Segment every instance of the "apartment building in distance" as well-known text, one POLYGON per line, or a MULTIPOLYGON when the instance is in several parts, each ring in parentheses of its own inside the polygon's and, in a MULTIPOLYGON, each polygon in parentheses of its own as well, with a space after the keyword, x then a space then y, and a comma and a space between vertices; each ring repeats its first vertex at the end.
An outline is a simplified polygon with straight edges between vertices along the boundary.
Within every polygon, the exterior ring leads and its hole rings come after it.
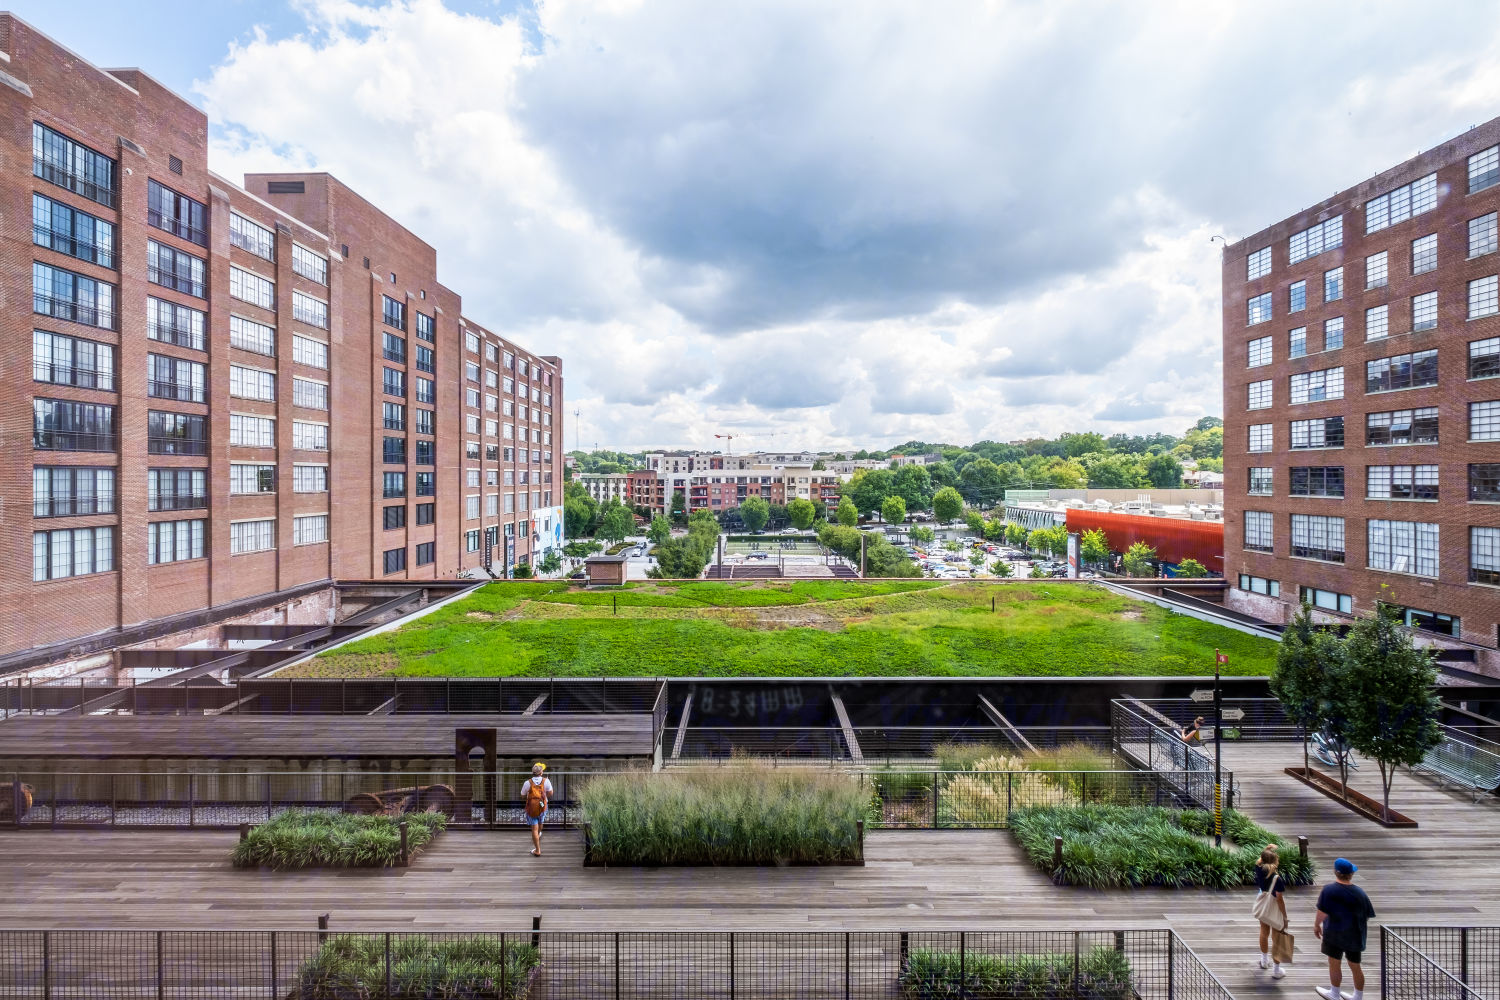
POLYGON ((438 281, 435 249, 327 174, 255 174, 238 184, 209 171, 206 115, 138 69, 100 70, 9 14, 0 14, 0 232, 3 236, 0 437, 0 656, 336 579, 435 579, 490 569, 499 576, 561 541, 562 370, 559 358, 535 355, 463 317, 461 297, 438 281))
POLYGON ((1370 613, 1380 601, 1400 608, 1409 626, 1493 649, 1500 641, 1500 203, 1500 123, 1497 118, 1226 248, 1223 261, 1225 571, 1231 604, 1274 621, 1288 619, 1300 600, 1336 616, 1370 613))
MULTIPOLYGON (((747 497, 758 496, 772 504, 783 505, 797 498, 837 505, 842 478, 831 470, 813 470, 819 458, 813 453, 753 453, 737 456, 711 452, 658 452, 645 455, 645 468, 626 474, 624 486, 630 499, 622 501, 658 514, 669 514, 675 493, 682 492, 688 513, 702 508, 717 513, 737 508, 747 497)), ((593 485, 601 493, 620 488, 613 479, 593 485)))

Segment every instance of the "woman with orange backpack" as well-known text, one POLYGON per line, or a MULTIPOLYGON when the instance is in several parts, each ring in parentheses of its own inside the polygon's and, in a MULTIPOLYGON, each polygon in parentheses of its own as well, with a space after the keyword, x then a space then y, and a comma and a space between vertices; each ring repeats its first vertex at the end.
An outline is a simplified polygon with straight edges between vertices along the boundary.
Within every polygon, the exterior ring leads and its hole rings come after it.
POLYGON ((531 778, 523 785, 523 804, 526 821, 530 827, 533 844, 532 855, 540 857, 540 837, 553 789, 551 782, 544 775, 545 765, 539 762, 534 765, 531 778))

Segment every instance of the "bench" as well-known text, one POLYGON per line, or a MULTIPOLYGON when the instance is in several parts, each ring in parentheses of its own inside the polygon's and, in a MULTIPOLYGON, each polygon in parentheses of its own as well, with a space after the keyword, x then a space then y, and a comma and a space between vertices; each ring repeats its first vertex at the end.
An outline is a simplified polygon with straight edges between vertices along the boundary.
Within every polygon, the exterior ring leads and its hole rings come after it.
POLYGON ((1421 763, 1412 768, 1413 773, 1424 771, 1437 775, 1444 783, 1450 782, 1470 789, 1476 803, 1481 794, 1494 791, 1500 784, 1500 756, 1446 737, 1439 745, 1428 752, 1421 763))

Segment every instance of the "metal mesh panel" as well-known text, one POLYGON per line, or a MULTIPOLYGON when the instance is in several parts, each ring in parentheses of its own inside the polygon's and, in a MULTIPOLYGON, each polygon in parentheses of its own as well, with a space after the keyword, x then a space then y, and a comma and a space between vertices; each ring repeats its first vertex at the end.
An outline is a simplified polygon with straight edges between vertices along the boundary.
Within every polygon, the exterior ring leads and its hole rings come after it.
POLYGON ((1414 1000, 1418 998, 1452 998, 1456 1000, 1495 1000, 1500 997, 1500 927, 1434 926, 1386 926, 1381 931, 1382 996, 1391 1000, 1414 1000))

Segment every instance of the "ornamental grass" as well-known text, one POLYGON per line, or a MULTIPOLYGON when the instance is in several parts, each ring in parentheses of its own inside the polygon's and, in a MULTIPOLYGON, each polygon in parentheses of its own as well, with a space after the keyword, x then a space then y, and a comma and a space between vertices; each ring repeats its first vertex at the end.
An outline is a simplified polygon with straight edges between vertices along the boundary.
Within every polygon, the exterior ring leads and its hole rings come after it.
POLYGON ((247 838, 236 845, 231 856, 232 865, 241 868, 267 867, 278 871, 322 867, 392 867, 400 862, 399 822, 404 819, 408 824, 408 856, 413 857, 446 827, 444 814, 433 812, 412 813, 396 817, 288 810, 266 823, 255 827, 247 838))
POLYGON ((729 767, 698 771, 608 774, 590 779, 578 794, 591 838, 590 863, 612 865, 809 865, 848 863, 863 860, 857 824, 870 818, 870 796, 857 777, 840 772, 806 768, 775 768, 761 764, 739 764, 729 767))
POLYGON ((397 998, 433 998, 519 1000, 527 995, 535 971, 540 963, 539 950, 523 939, 501 943, 499 938, 474 936, 439 939, 398 935, 392 938, 388 980, 384 935, 340 935, 330 938, 298 970, 289 1000, 393 1000, 397 998))
POLYGON ((1111 948, 1093 947, 1076 958, 1072 953, 998 955, 968 950, 961 958, 958 950, 913 949, 899 983, 907 996, 929 998, 1050 998, 1087 998, 1091 1000, 1129 1000, 1132 996, 1132 968, 1124 954, 1111 948))

